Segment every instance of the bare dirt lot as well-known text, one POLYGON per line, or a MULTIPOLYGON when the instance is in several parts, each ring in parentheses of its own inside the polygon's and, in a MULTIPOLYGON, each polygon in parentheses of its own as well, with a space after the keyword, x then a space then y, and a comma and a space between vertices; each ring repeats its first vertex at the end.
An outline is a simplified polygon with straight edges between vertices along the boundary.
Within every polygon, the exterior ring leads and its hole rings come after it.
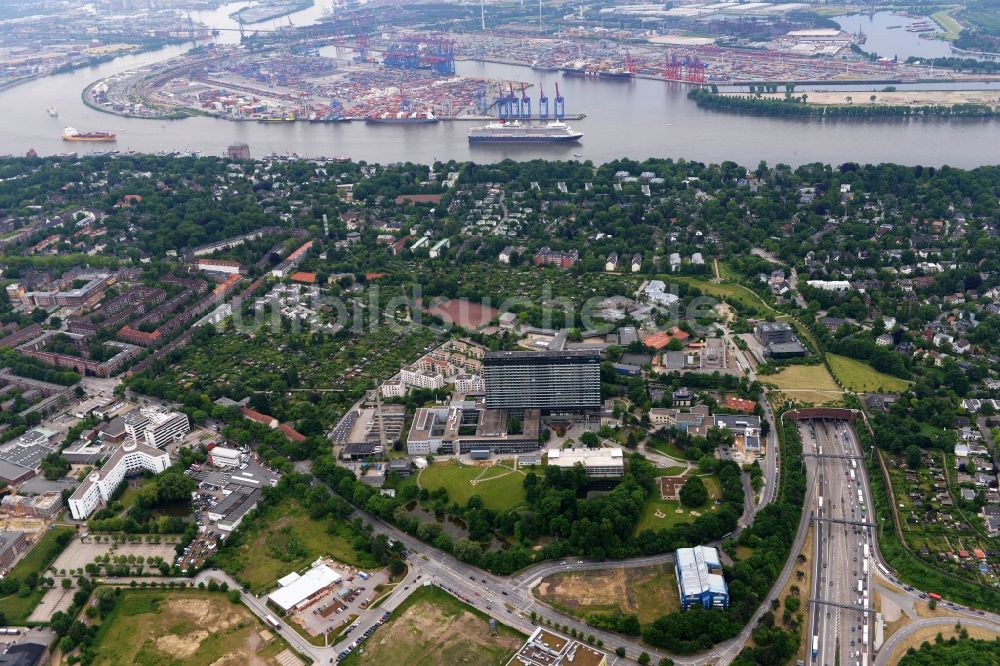
POLYGON ((364 654, 359 657, 352 656, 349 663, 371 664, 397 666, 437 666, 441 664, 471 664, 486 666, 505 664, 514 651, 523 643, 523 636, 501 625, 498 636, 491 635, 485 618, 475 614, 465 605, 439 589, 422 587, 412 594, 416 599, 405 611, 374 634, 365 644, 364 654))
POLYGON ((545 578, 535 589, 536 596, 547 602, 556 604, 582 616, 619 610, 624 613, 637 615, 640 623, 649 623, 665 614, 679 610, 679 601, 673 568, 667 564, 657 566, 555 574, 545 578))
POLYGON ((130 590, 125 592, 117 607, 102 624, 95 644, 96 664, 142 664, 167 663, 197 666, 229 666, 244 665, 261 666, 277 663, 274 656, 286 647, 283 642, 271 640, 269 644, 260 631, 260 623, 243 605, 231 603, 225 595, 192 591, 172 592, 130 590))
POLYGON ((464 299, 441 300, 425 310, 429 313, 442 318, 446 322, 450 324, 456 324, 464 328, 472 330, 482 327, 488 323, 499 314, 498 310, 464 299))

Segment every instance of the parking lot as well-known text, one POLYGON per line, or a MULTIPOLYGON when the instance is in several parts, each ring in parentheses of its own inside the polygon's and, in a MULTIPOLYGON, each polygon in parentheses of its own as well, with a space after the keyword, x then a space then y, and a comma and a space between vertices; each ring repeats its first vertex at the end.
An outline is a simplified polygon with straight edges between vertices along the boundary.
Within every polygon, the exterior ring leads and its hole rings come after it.
MULTIPOLYGON (((141 556, 147 559, 151 557, 160 557, 166 562, 171 563, 174 557, 174 543, 126 543, 96 542, 93 537, 79 538, 74 538, 53 564, 57 571, 65 570, 80 569, 93 562, 99 556, 106 554, 117 556, 123 556, 133 555, 137 557, 141 556)), ((161 537, 165 542, 168 537, 161 537)))
POLYGON ((376 622, 355 639, 348 648, 340 652, 337 656, 337 663, 342 661, 368 638, 383 624, 389 620, 390 612, 386 611, 376 622))
POLYGON ((340 628, 353 616, 359 615, 375 600, 387 593, 384 587, 388 582, 388 573, 384 569, 375 573, 363 572, 367 578, 362 577, 361 572, 353 567, 331 561, 325 563, 342 576, 342 580, 334 590, 316 599, 307 607, 299 611, 292 619, 312 635, 328 634, 340 628))
POLYGON ((67 611, 72 604, 74 594, 77 590, 76 586, 66 589, 58 586, 47 591, 37 607, 33 610, 31 614, 27 619, 28 622, 49 622, 53 614, 58 611, 67 611))

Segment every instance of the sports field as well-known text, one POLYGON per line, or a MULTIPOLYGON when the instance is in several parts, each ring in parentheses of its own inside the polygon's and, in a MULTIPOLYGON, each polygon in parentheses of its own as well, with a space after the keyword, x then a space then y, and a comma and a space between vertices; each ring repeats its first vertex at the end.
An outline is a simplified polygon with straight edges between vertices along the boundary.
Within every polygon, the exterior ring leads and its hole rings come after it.
POLYGON ((453 461, 435 463, 421 471, 418 480, 420 487, 432 491, 442 487, 447 489, 449 500, 464 506, 470 497, 477 495, 483 500, 484 506, 499 512, 505 512, 525 502, 525 493, 523 485, 525 474, 507 466, 508 462, 487 466, 459 464, 453 461))
POLYGON ((844 387, 851 391, 862 392, 900 392, 905 390, 909 383, 905 380, 880 372, 863 362, 846 357, 833 354, 826 354, 834 373, 844 387))
POLYGON ((394 611, 389 622, 377 630, 364 644, 364 654, 355 651, 341 663, 345 666, 369 665, 378 666, 436 666, 444 664, 464 664, 479 666, 503 666, 527 638, 522 634, 504 625, 498 625, 498 635, 491 635, 487 616, 435 586, 421 586, 394 611))

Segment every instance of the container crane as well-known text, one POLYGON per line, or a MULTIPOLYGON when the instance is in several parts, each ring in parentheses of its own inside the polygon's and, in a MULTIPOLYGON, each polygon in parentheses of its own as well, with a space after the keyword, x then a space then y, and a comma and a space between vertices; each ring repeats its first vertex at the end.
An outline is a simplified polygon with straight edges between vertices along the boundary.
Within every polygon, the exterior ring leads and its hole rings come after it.
POLYGON ((561 95, 557 81, 555 84, 556 94, 553 103, 553 114, 555 118, 560 119, 565 116, 565 102, 564 97, 561 95))
POLYGON ((526 94, 526 88, 523 82, 521 84, 520 110, 520 114, 522 118, 530 119, 532 115, 531 99, 526 94))
POLYGON ((544 94, 544 90, 542 89, 542 85, 540 82, 540 94, 538 104, 539 118, 549 118, 549 98, 544 94))
POLYGON ((518 119, 521 115, 521 106, 519 98, 515 96, 512 83, 508 83, 509 89, 508 99, 509 101, 509 108, 512 116, 518 119))

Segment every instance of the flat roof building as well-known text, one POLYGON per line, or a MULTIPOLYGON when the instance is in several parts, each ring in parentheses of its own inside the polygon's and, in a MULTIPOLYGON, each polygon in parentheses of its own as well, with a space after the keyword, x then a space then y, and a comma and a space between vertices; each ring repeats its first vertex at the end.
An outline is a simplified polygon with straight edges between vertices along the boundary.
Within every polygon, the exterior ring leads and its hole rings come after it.
POLYGON ((693 548, 680 548, 675 551, 675 570, 682 609, 686 610, 697 605, 706 608, 728 608, 729 602, 728 588, 722 575, 722 566, 718 549, 706 546, 697 546, 693 548))
POLYGON ((171 441, 181 438, 190 431, 190 426, 188 416, 180 412, 166 412, 149 408, 139 408, 128 413, 124 416, 125 430, 133 443, 143 443, 154 448, 161 448, 171 441))
POLYGON ((789 324, 781 322, 762 322, 757 325, 755 332, 755 336, 762 346, 766 347, 772 344, 781 344, 793 342, 794 338, 793 329, 789 324))
POLYGON ((34 428, 12 441, 0 445, 0 480, 10 484, 16 484, 28 480, 37 473, 44 458, 55 450, 51 445, 55 431, 39 428, 34 428))
POLYGON ((553 352, 507 351, 487 353, 484 360, 484 373, 486 388, 486 406, 490 409, 518 409, 535 408, 547 413, 564 412, 596 411, 600 409, 600 353, 591 349, 553 352))
POLYGON ((517 653, 508 661, 506 666, 607 666, 607 655, 603 651, 569 638, 561 636, 538 626, 517 653))
POLYGON ((209 453, 209 459, 212 464, 219 467, 232 467, 240 465, 240 450, 219 446, 214 446, 209 453))
POLYGON ((26 533, 22 531, 5 531, 0 531, 0 573, 6 574, 12 566, 19 555, 29 549, 29 544, 26 539, 26 533))
POLYGON ((548 449, 548 465, 563 468, 571 468, 577 464, 583 465, 588 476, 598 478, 621 478, 624 474, 624 465, 623 450, 619 448, 584 448, 555 449, 548 449))
POLYGON ((290 610, 307 604, 319 595, 333 588, 341 579, 341 575, 318 559, 310 569, 301 575, 294 573, 289 574, 279 580, 279 588, 268 595, 268 600, 286 613, 290 610))
POLYGON ((170 465, 169 455, 160 450, 141 443, 127 442, 113 454, 99 471, 92 472, 75 491, 69 500, 69 506, 72 517, 77 520, 85 520, 102 503, 106 503, 125 477, 144 470, 157 474, 166 470, 170 465))
POLYGON ((481 401, 464 400, 454 402, 446 407, 418 408, 407 436, 407 454, 415 456, 465 454, 484 449, 499 454, 536 451, 539 447, 540 420, 540 409, 525 409, 520 415, 520 432, 514 432, 512 414, 505 410, 484 408, 481 401))

